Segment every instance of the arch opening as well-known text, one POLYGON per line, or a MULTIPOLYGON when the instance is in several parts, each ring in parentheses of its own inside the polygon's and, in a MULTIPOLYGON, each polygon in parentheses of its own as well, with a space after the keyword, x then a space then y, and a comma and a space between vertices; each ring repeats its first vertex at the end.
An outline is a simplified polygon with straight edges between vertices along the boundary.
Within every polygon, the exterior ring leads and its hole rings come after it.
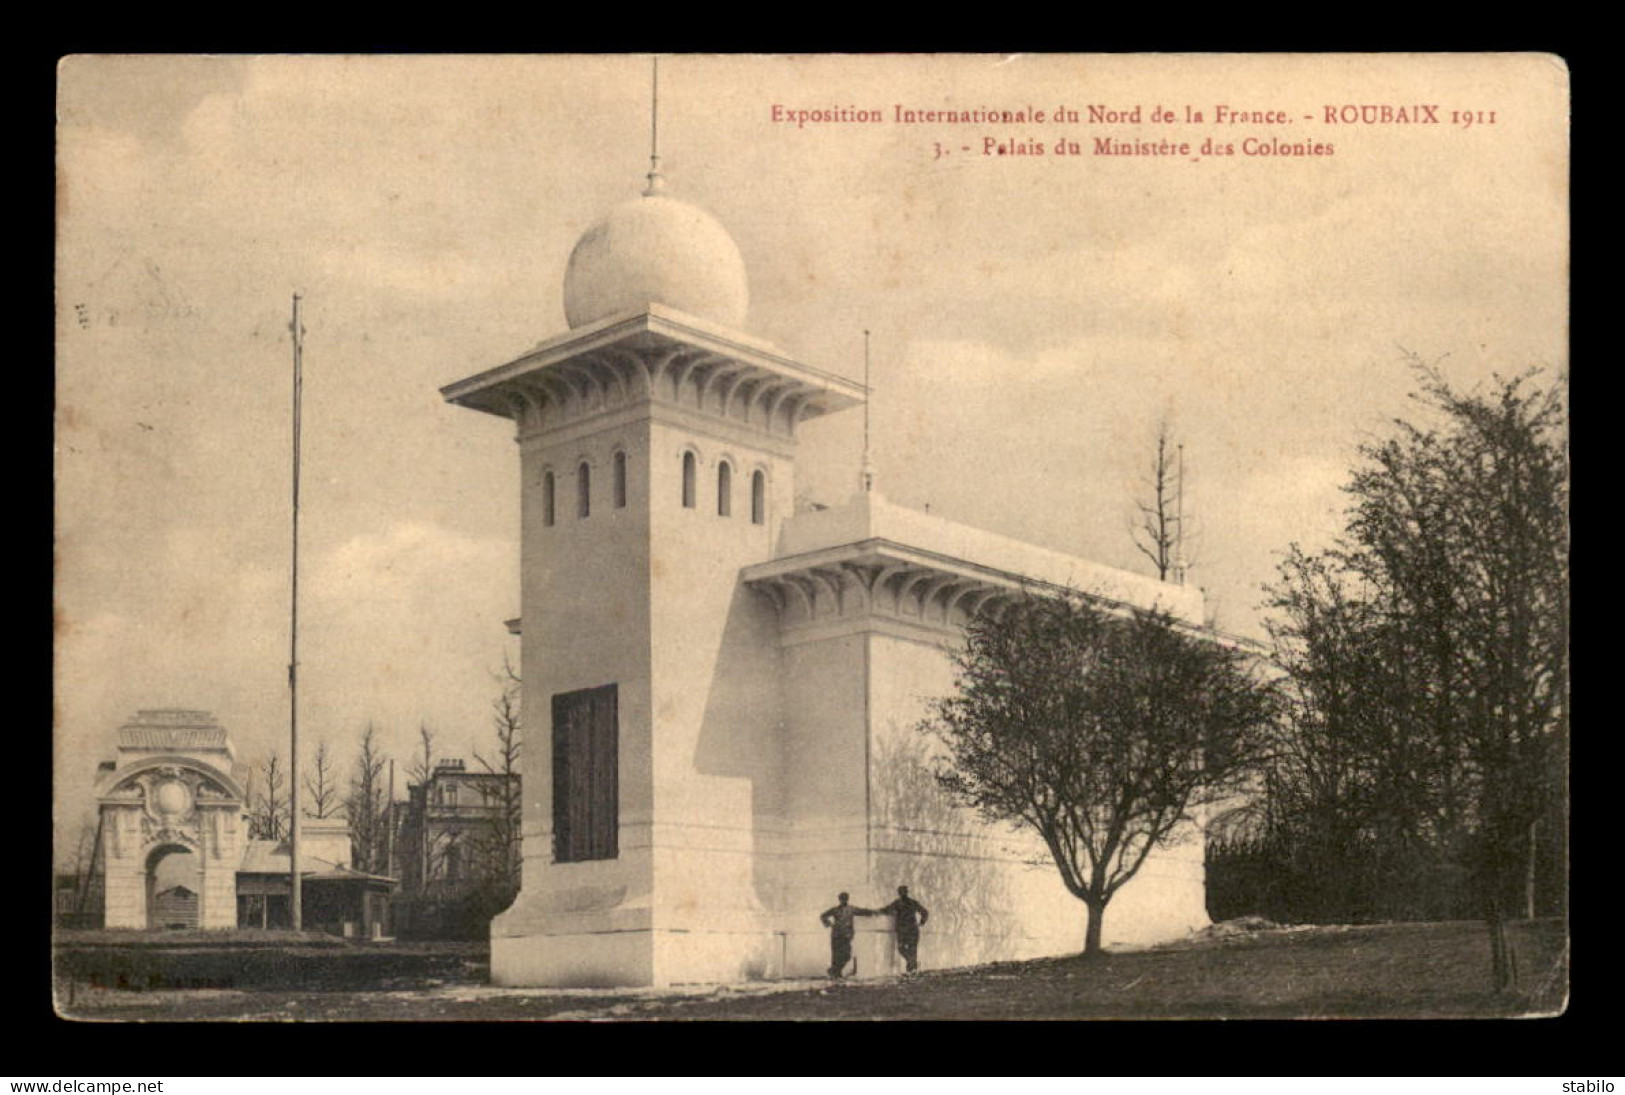
POLYGON ((198 855, 191 849, 177 844, 164 844, 154 849, 146 859, 145 879, 149 928, 156 930, 190 930, 199 927, 199 905, 202 886, 198 855))

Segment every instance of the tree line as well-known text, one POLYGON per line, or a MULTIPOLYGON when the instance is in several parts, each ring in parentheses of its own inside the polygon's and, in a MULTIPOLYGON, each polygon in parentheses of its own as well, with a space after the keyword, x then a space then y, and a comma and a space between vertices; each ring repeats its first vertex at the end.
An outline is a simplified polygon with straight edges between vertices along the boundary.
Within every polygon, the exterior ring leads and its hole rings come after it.
POLYGON ((1507 918, 1564 911, 1569 690, 1569 470, 1562 389, 1532 373, 1494 380, 1485 391, 1459 392, 1432 366, 1416 361, 1418 421, 1395 421, 1390 436, 1365 444, 1349 482, 1345 534, 1324 552, 1289 549, 1267 603, 1285 707, 1278 744, 1261 776, 1262 794, 1235 818, 1237 831, 1279 858, 1282 872, 1305 873, 1309 911, 1347 919, 1354 894, 1338 891, 1365 879, 1367 915, 1482 916, 1490 927, 1495 977, 1504 986, 1513 976, 1504 927, 1507 918))
MULTIPOLYGON (((1562 386, 1531 372, 1460 392, 1433 366, 1413 360, 1417 414, 1359 449, 1342 536, 1323 552, 1289 547, 1267 598, 1269 644, 1255 649, 1157 610, 1114 606, 1080 591, 1037 591, 971 622, 953 694, 936 703, 920 729, 941 744, 937 783, 987 820, 1026 827, 1042 838, 1066 886, 1087 908, 1086 954, 1098 951, 1106 905, 1150 853, 1207 829, 1210 901, 1299 921, 1481 916, 1490 930, 1492 975, 1501 988, 1518 975, 1505 929, 1507 918, 1565 911, 1568 752, 1568 463, 1562 386)), ((1167 427, 1159 431, 1148 502, 1138 505, 1137 545, 1165 580, 1175 574, 1184 509, 1167 427)))
MULTIPOLYGON (((342 818, 350 830, 352 868, 372 874, 410 874, 413 885, 405 900, 420 904, 461 899, 476 891, 482 904, 500 912, 518 891, 522 802, 519 779, 521 734, 519 677, 505 666, 498 696, 493 701, 489 745, 473 752, 484 773, 503 778, 477 781, 482 818, 474 830, 434 831, 419 835, 411 851, 410 870, 402 870, 403 812, 391 793, 390 758, 381 745, 379 729, 370 721, 359 735, 347 774, 341 774, 328 741, 320 741, 302 777, 301 812, 309 819, 342 818)), ((249 839, 285 841, 291 830, 290 776, 281 751, 273 749, 252 766, 245 790, 245 810, 249 839)), ((404 764, 409 796, 422 795, 435 773, 437 736, 429 726, 420 724, 416 746, 404 764)))

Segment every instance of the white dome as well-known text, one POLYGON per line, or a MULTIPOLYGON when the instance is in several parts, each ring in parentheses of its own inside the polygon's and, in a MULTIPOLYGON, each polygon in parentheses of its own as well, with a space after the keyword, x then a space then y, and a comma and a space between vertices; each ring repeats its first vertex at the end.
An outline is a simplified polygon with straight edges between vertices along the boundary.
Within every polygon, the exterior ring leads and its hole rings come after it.
POLYGON ((570 328, 581 327, 620 313, 645 310, 650 303, 658 303, 735 329, 742 325, 748 306, 747 280, 741 252, 723 227, 707 213, 692 205, 656 194, 637 198, 622 204, 584 234, 571 252, 564 281, 564 308, 570 328))

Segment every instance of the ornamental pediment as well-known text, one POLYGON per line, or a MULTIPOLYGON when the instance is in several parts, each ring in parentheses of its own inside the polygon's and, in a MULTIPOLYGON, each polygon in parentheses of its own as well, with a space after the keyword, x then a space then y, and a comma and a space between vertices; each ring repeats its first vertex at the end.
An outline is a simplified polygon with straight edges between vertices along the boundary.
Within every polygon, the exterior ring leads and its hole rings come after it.
POLYGON ((172 759, 115 772, 112 777, 114 781, 102 797, 104 801, 138 803, 149 818, 160 823, 179 822, 191 819, 200 807, 236 805, 242 803, 242 796, 226 777, 196 762, 172 759))

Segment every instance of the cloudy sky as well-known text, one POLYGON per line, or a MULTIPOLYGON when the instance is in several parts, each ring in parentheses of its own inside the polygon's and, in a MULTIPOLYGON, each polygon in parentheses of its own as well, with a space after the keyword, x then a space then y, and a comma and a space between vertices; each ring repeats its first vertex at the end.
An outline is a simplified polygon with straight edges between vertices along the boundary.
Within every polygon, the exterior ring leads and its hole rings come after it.
MULTIPOLYGON (((750 331, 810 365, 861 377, 863 329, 873 331, 873 435, 881 488, 896 502, 1115 565, 1144 570, 1128 530, 1159 417, 1184 441, 1198 583, 1226 629, 1259 635, 1261 588, 1288 543, 1324 544, 1335 532, 1355 450, 1408 408, 1407 351, 1434 360, 1462 387, 1530 366, 1566 366, 1568 77, 1559 62, 1536 56, 668 58, 661 65, 661 153, 671 195, 706 207, 738 240, 751 278, 750 331), (919 110, 1070 108, 1078 123, 896 124, 893 105, 919 110), (1326 107, 1434 105, 1439 124, 1327 124, 1326 107), (776 124, 773 109, 878 108, 882 124, 776 124), (1097 139, 1190 142, 1189 156, 1095 156, 1097 139), (1243 155, 1246 138, 1331 144, 1329 156, 1243 155), (1216 106, 1284 113, 1287 124, 1214 124, 1216 106), (1046 156, 983 156, 985 138, 1044 145, 1046 156), (1139 123, 1089 123, 1089 105, 1140 111, 1139 123), (1153 123, 1154 108, 1190 105, 1204 122, 1153 123), (1233 156, 1199 155, 1207 138, 1237 146, 1233 156), (1053 155, 1057 140, 1077 141, 1081 155, 1053 155)), ((287 726, 290 294, 303 293, 306 333, 301 571, 301 727, 346 758, 369 720, 403 764, 420 722, 434 728, 448 757, 484 749, 502 661, 517 652, 501 621, 517 614, 517 462, 510 423, 444 404, 437 391, 565 329, 560 289, 569 248, 612 205, 638 193, 648 164, 648 58, 598 58, 72 58, 60 68, 58 221, 56 786, 59 834, 88 816, 94 764, 136 708, 185 705, 214 711, 251 761, 282 739, 287 726)), ((836 503, 857 484, 861 411, 805 428, 798 489, 836 503)))

